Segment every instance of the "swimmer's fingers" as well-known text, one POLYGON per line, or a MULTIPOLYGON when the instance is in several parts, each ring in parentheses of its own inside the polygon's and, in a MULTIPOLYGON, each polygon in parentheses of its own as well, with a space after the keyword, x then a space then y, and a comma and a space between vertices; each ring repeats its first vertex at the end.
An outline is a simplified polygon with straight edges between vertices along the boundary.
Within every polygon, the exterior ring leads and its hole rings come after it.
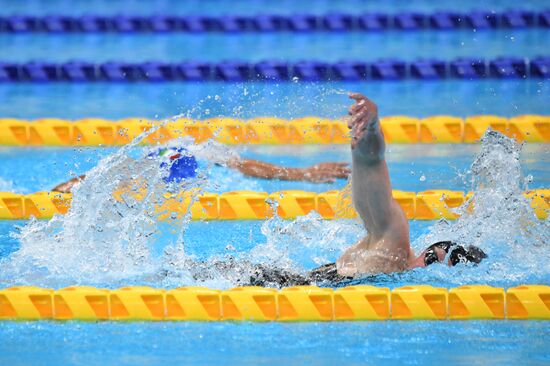
POLYGON ((354 99, 358 105, 365 105, 371 107, 376 107, 375 103, 373 102, 367 97, 362 94, 358 93, 350 93, 349 96, 350 99, 354 99))
POLYGON ((357 116, 356 115, 368 112, 368 107, 365 105, 361 105, 356 103, 350 107, 349 106, 348 113, 351 117, 346 118, 347 127, 351 130, 356 122, 353 117, 357 116))
POLYGON ((350 173, 351 175, 351 170, 348 163, 336 163, 337 165, 335 171, 335 176, 339 178, 346 178, 350 173))
POLYGON ((315 182, 322 183, 332 183, 338 178, 347 178, 351 171, 347 166, 347 163, 334 163, 331 162, 327 163, 321 163, 313 166, 309 168, 307 168, 305 176, 308 180, 315 182))
POLYGON ((352 126, 352 133, 356 133, 361 130, 362 125, 361 127, 360 125, 364 124, 365 120, 368 116, 369 114, 369 110, 367 109, 362 109, 361 111, 351 116, 349 124, 352 126))
POLYGON ((353 105, 348 108, 348 114, 351 115, 355 114, 360 109, 364 107, 364 105, 361 105, 357 103, 354 103, 353 105))
POLYGON ((349 163, 345 162, 328 162, 326 163, 320 163, 315 165, 310 168, 314 169, 323 170, 340 169, 345 168, 349 166, 349 163))
POLYGON ((378 109, 377 105, 368 98, 365 96, 359 93, 350 93, 349 96, 352 99, 356 100, 356 101, 359 106, 364 106, 366 107, 377 115, 378 113, 378 109))
POLYGON ((352 172, 343 171, 340 171, 336 172, 331 172, 329 180, 330 179, 334 180, 337 179, 346 179, 351 173, 352 172))
POLYGON ((313 173, 309 173, 305 175, 305 177, 308 181, 318 183, 331 183, 335 182, 335 178, 326 176, 326 175, 318 171, 319 172, 313 173))
POLYGON ((349 167, 348 163, 323 163, 312 167, 319 171, 319 176, 330 178, 347 178, 351 171, 349 167))
POLYGON ((349 125, 354 123, 354 119, 353 118, 358 115, 362 115, 363 114, 368 113, 372 110, 366 105, 362 105, 354 104, 353 106, 349 108, 349 113, 351 117, 348 121, 348 127, 350 127, 349 125))
POLYGON ((334 183, 336 180, 336 178, 332 177, 323 176, 321 177, 317 177, 317 180, 316 178, 315 182, 320 183, 334 183))
POLYGON ((360 140, 364 138, 364 137, 368 132, 368 127, 372 121, 374 121, 371 111, 357 117, 353 127, 350 132, 350 135, 352 139, 352 148, 355 147, 356 143, 360 140))
POLYGON ((366 100, 367 99, 363 94, 359 93, 354 93, 352 92, 348 94, 348 97, 357 101, 358 102, 362 100, 366 100))
POLYGON ((348 167, 343 167, 345 168, 341 168, 339 171, 338 177, 341 178, 346 178, 351 174, 352 170, 348 167))
POLYGON ((367 103, 368 99, 365 98, 363 99, 356 100, 356 102, 348 108, 348 113, 349 115, 353 115, 357 113, 364 108, 369 108, 369 106, 373 103, 367 103))

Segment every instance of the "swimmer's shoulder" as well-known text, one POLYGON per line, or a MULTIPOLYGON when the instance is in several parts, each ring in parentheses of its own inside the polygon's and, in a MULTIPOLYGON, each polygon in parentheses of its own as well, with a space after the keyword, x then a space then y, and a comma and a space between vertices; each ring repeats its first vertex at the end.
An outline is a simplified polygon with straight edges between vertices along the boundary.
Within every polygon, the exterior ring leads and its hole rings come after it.
POLYGON ((389 243, 390 240, 395 240, 395 238, 391 237, 383 237, 376 240, 366 238, 347 250, 337 261, 338 273, 343 276, 372 275, 374 274, 400 272, 406 269, 410 252, 408 237, 404 238, 400 238, 401 243, 389 243))

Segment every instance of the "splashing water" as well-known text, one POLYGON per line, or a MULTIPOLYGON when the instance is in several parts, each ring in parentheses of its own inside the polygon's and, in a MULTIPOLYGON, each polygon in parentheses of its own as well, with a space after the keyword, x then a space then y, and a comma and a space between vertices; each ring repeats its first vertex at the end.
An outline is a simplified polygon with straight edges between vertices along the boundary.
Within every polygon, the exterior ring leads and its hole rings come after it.
POLYGON ((431 244, 443 240, 451 240, 465 246, 474 245, 483 249, 490 256, 477 267, 459 266, 449 269, 442 266, 432 266, 427 269, 434 276, 453 280, 448 271, 458 275, 454 281, 465 282, 494 281, 529 281, 533 276, 543 278, 550 273, 550 258, 548 248, 550 242, 549 219, 541 220, 537 219, 528 199, 523 194, 527 187, 528 179, 523 178, 520 162, 522 145, 496 131, 488 130, 483 137, 481 151, 476 157, 468 173, 474 196, 456 211, 462 216, 454 222, 442 220, 435 224, 428 234, 421 236, 412 244, 418 253, 431 244))
MULTIPOLYGON (((33 284, 54 286, 80 284, 117 286, 123 284, 145 284, 169 287, 196 284, 222 288, 238 285, 252 273, 255 264, 264 263, 302 274, 308 269, 334 260, 344 248, 354 243, 365 234, 360 223, 348 220, 325 221, 316 212, 289 222, 276 217, 266 221, 260 229, 266 240, 249 251, 228 256, 219 255, 202 262, 186 252, 183 237, 190 219, 188 215, 168 215, 169 237, 160 239, 160 233, 165 231, 165 223, 160 223, 158 208, 166 201, 166 193, 182 190, 199 190, 217 185, 200 174, 199 178, 176 185, 164 182, 170 168, 161 169, 161 158, 137 147, 146 134, 106 158, 87 174, 87 178, 74 188, 72 207, 66 216, 58 216, 47 222, 30 220, 16 236, 21 246, 19 250, 1 261, 0 285, 33 284), (161 245, 161 254, 155 254, 155 247, 161 245)), ((394 283, 399 281, 449 283, 485 282, 507 280, 520 281, 533 274, 543 277, 550 273, 547 247, 548 239, 548 222, 536 219, 528 201, 521 195, 528 184, 522 175, 519 160, 522 146, 496 132, 490 131, 482 138, 482 148, 472 165, 469 174, 475 209, 470 211, 471 201, 460 208, 461 218, 454 222, 440 221, 426 234, 412 242, 417 252, 438 240, 452 240, 469 245, 478 245, 490 256, 477 267, 461 266, 450 268, 436 265, 404 274, 369 278, 369 281, 394 283)), ((222 165, 225 159, 236 156, 230 149, 211 142, 199 146, 185 140, 175 142, 194 155, 222 165)))
MULTIPOLYGON (((142 151, 136 147, 148 134, 155 132, 153 128, 113 154, 101 160, 98 165, 86 174, 86 178, 74 187, 71 207, 67 215, 57 216, 48 221, 31 220, 15 235, 21 245, 20 249, 9 258, 1 262, 3 270, 0 278, 0 282, 31 283, 37 281, 44 283, 66 282, 75 284, 110 282, 135 277, 139 278, 156 273, 159 259, 154 257, 152 249, 159 233, 159 217, 164 214, 175 236, 170 244, 182 249, 181 240, 188 216, 181 218, 172 212, 163 211, 162 206, 168 198, 167 193, 185 190, 195 193, 187 204, 191 204, 205 178, 200 174, 196 179, 179 182, 167 182, 171 162, 154 152, 159 148, 149 148, 142 151)), ((174 142, 179 146, 191 146, 197 154, 200 149, 186 140, 174 142)))
POLYGON ((340 254, 343 249, 359 239, 365 233, 359 224, 349 221, 326 221, 318 213, 313 212, 307 215, 292 221, 286 221, 276 217, 266 221, 262 227, 262 233, 266 238, 266 243, 257 246, 250 252, 250 256, 260 263, 271 263, 275 266, 294 270, 315 267, 331 262, 331 259, 340 254))
MULTIPOLYGON (((171 281, 158 273, 173 275, 173 280, 190 278, 191 258, 184 252, 183 237, 190 218, 176 215, 170 218, 172 237, 161 243, 164 247, 162 255, 154 255, 154 249, 164 228, 158 219, 160 215, 156 208, 164 204, 166 192, 176 192, 181 189, 209 190, 230 185, 228 174, 217 176, 216 181, 210 182, 203 175, 192 182, 183 182, 184 187, 172 187, 163 182, 170 167, 160 168, 160 158, 139 152, 138 146, 141 141, 168 122, 183 117, 203 118, 213 103, 222 108, 221 98, 214 96, 202 100, 193 108, 154 127, 111 155, 101 160, 98 165, 86 174, 86 179, 74 187, 71 207, 67 215, 55 217, 49 221, 30 220, 13 236, 20 242, 20 249, 7 258, 0 259, 0 285, 31 284, 49 285, 139 283, 150 281, 171 281)), ((323 99, 326 93, 315 87, 310 87, 307 95, 295 96, 275 96, 275 102, 288 105, 289 114, 301 110, 306 105, 327 106, 323 99)), ((200 147, 187 141, 184 146, 194 155, 208 160, 213 164, 223 164, 224 160, 235 156, 228 148, 210 142, 200 147)), ((243 86, 249 107, 266 104, 267 98, 273 103, 274 96, 257 91, 249 91, 243 86)), ((235 117, 239 117, 242 111, 235 111, 235 117)), ((247 189, 256 189, 251 182, 247 189)), ((234 277, 224 276, 234 283, 234 277)))
MULTIPOLYGON (((550 273, 548 249, 548 220, 542 221, 536 218, 528 200, 523 196, 528 180, 523 178, 520 162, 521 145, 497 132, 488 131, 482 139, 482 149, 475 159, 468 174, 473 194, 472 198, 457 210, 462 216, 453 223, 443 220, 433 225, 428 234, 421 236, 414 241, 413 246, 418 252, 436 241, 451 240, 468 245, 480 246, 490 257, 477 266, 463 265, 452 267, 437 265, 400 274, 370 276, 362 282, 374 282, 392 286, 399 282, 456 285, 468 283, 491 283, 504 286, 514 283, 540 282, 550 273)), ((285 221, 276 217, 265 222, 261 228, 267 242, 258 245, 243 255, 244 261, 239 261, 232 258, 217 258, 209 264, 215 264, 208 279, 221 278, 234 285, 250 275, 253 267, 249 263, 268 263, 274 267, 286 269, 303 274, 306 268, 312 268, 332 261, 348 246, 360 239, 365 233, 359 222, 350 220, 326 221, 315 213, 290 221, 285 221)), ((344 198, 350 194, 348 185, 343 194, 344 198)), ((340 207, 338 211, 345 212, 346 207, 340 207)), ((342 201, 351 202, 349 198, 342 201)))

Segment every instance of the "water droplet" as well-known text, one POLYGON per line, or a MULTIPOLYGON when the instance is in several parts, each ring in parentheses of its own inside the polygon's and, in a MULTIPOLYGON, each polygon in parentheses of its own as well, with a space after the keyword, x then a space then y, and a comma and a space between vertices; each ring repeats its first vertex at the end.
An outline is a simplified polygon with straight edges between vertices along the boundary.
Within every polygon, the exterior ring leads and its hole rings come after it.
POLYGON ((419 177, 419 181, 423 182, 426 181, 426 177, 424 174, 419 177))

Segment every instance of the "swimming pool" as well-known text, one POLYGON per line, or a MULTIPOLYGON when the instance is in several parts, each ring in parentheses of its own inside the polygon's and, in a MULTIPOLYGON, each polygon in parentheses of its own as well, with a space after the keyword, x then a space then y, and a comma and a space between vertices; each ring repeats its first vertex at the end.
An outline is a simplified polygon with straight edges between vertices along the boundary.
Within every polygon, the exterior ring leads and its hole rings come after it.
MULTIPOLYGON (((63 13, 80 15, 92 12, 103 14, 116 14, 120 13, 139 14, 173 13, 178 14, 246 14, 269 13, 283 14, 310 13, 323 14, 329 12, 355 12, 376 11, 393 13, 400 11, 423 11, 427 12, 441 9, 454 10, 469 10, 481 8, 498 11, 513 8, 518 4, 511 0, 500 1, 496 4, 490 1, 478 1, 468 0, 458 4, 453 1, 447 0, 436 3, 426 0, 402 1, 387 3, 371 3, 358 0, 354 0, 343 2, 335 2, 328 0, 316 2, 314 6, 307 2, 298 2, 287 0, 275 4, 270 1, 259 1, 241 0, 233 2, 229 5, 223 1, 217 0, 204 1, 194 0, 183 3, 174 0, 146 1, 125 0, 113 2, 104 0, 82 1, 75 3, 64 0, 50 1, 46 3, 34 0, 26 3, 6 1, 2 2, 2 14, 18 14, 32 12, 32 14, 50 14, 63 9, 63 13)), ((522 3, 522 8, 539 10, 547 8, 548 0, 542 1, 529 0, 522 3)))
MULTIPOLYGON (((388 164, 392 175, 393 189, 415 192, 441 188, 466 191, 471 190, 472 186, 465 176, 476 154, 480 149, 480 145, 391 145, 387 154, 388 164)), ((109 148, 53 148, 0 148, 0 178, 17 193, 30 193, 48 190, 76 174, 84 174, 96 165, 100 159, 113 153, 117 149, 109 148), (48 171, 48 176, 29 172, 48 171)), ((333 145, 328 147, 310 146, 262 146, 250 147, 238 146, 233 149, 243 157, 290 167, 304 167, 324 162, 329 153, 332 161, 350 162, 349 149, 346 145, 333 145)), ((220 193, 230 191, 236 187, 240 189, 270 192, 281 190, 298 190, 321 192, 343 188, 347 182, 341 179, 333 183, 320 183, 260 180, 244 176, 240 173, 215 165, 209 173, 210 181, 206 189, 210 192, 220 193)), ((545 170, 550 159, 550 153, 544 144, 529 144, 524 148, 521 158, 522 169, 525 176, 533 176, 528 188, 534 189, 550 187, 550 178, 545 170)), ((208 162, 204 160, 200 163, 205 169, 208 162)))
POLYGON ((382 322, 348 323, 255 324, 154 323, 139 323, 135 324, 113 323, 90 324, 86 323, 15 323, 8 328, 0 326, 3 359, 6 363, 21 364, 39 359, 46 364, 54 363, 85 364, 96 363, 138 365, 156 364, 168 360, 178 363, 193 364, 205 364, 220 363, 249 365, 270 364, 274 360, 292 365, 300 365, 315 359, 317 364, 324 365, 343 363, 352 365, 373 364, 422 364, 438 362, 454 365, 484 361, 491 364, 506 364, 515 362, 527 364, 544 364, 548 362, 548 356, 545 350, 548 328, 545 322, 522 321, 517 322, 479 321, 455 322, 382 322), (21 343, 23 339, 31 340, 22 350, 21 343))
POLYGON ((345 59, 368 61, 397 57, 409 61, 421 58, 428 59, 438 59, 443 52, 447 60, 461 57, 480 57, 479 47, 486 47, 482 56, 491 59, 501 56, 515 56, 533 58, 542 54, 541 48, 549 45, 546 28, 481 31, 463 30, 448 32, 418 31, 414 32, 391 31, 380 33, 349 32, 332 34, 324 32, 304 33, 292 33, 288 32, 260 34, 256 33, 228 34, 206 33, 192 34, 184 33, 144 34, 35 34, 31 37, 27 34, 0 34, 0 44, 5 51, 4 61, 19 62, 38 59, 53 62, 80 60, 100 62, 113 61, 141 62, 150 60, 177 61, 189 59, 213 62, 232 60, 256 62, 266 60, 300 61, 306 58, 333 62, 345 59), (49 52, 47 51, 63 48, 63 52, 49 52), (246 53, 250 49, 254 49, 255 53, 246 53))
POLYGON ((417 117, 424 117, 441 114, 446 115, 464 116, 488 114, 508 117, 523 114, 546 114, 549 88, 547 80, 480 80, 475 82, 451 80, 424 82, 413 80, 374 83, 352 82, 285 83, 268 85, 264 83, 231 83, 219 82, 197 83, 170 83, 162 85, 134 84, 122 85, 110 83, 102 83, 81 85, 53 84, 38 85, 28 84, 0 84, 0 95, 5 102, 0 107, 3 116, 25 119, 49 117, 76 119, 86 116, 115 119, 131 117, 168 118, 180 113, 193 118, 204 119, 216 116, 231 116, 237 118, 251 118, 261 116, 276 116, 282 118, 293 118, 305 116, 317 116, 329 118, 341 118, 347 107, 347 97, 341 93, 347 90, 355 90, 377 96, 377 101, 382 115, 407 115, 417 117))
MULTIPOLYGON (((161 288, 195 285, 226 289, 241 284, 244 265, 225 272, 206 268, 206 280, 194 279, 188 260, 228 260, 273 263, 304 271, 336 259, 343 248, 364 235, 357 220, 324 220, 314 213, 289 221, 277 217, 262 221, 151 221, 143 209, 132 209, 120 218, 100 206, 113 171, 123 166, 121 157, 143 155, 141 146, 124 152, 114 147, 0 147, 0 191, 27 193, 51 189, 56 184, 97 167, 89 194, 74 199, 78 213, 48 221, 0 221, 0 288, 21 284, 57 288, 75 285, 115 288, 130 285, 145 285, 161 288)), ((161 322, 0 322, 0 364, 91 364, 155 364, 159 363, 296 364, 424 364, 429 363, 548 364, 548 327, 545 321, 406 321, 307 323, 161 322)), ((260 116, 341 118, 349 104, 344 92, 357 90, 375 99, 383 116, 400 115, 419 117, 438 115, 468 116, 486 114, 510 117, 525 114, 550 115, 548 79, 519 79, 362 81, 358 82, 288 82, 50 83, 0 83, 0 116, 31 120, 47 117, 70 119, 96 117, 116 120, 129 117, 166 118, 179 114, 198 119, 225 116, 246 119, 260 116)), ((436 189, 475 191, 480 199, 477 214, 454 221, 410 221, 412 246, 417 252, 434 241, 451 237, 482 246, 490 258, 477 266, 433 266, 400 274, 369 276, 362 283, 392 288, 419 283, 447 288, 467 284, 484 284, 507 288, 528 283, 550 284, 548 220, 536 220, 521 194, 525 189, 550 188, 550 150, 547 143, 528 143, 522 148, 490 141, 484 144, 388 145, 387 157, 394 189, 415 192, 436 189)), ((345 59, 375 60, 389 57, 408 61, 428 57, 446 61, 461 57, 495 58, 501 56, 528 58, 544 55, 548 46, 548 28, 504 29, 484 30, 416 31, 276 33, 57 34, 53 33, 0 34, 1 61, 23 63, 36 59, 55 63, 78 59, 96 63, 112 60, 133 62, 198 60, 212 62, 235 59, 254 62, 266 59, 289 61, 312 59, 333 62, 345 59)), ((317 3, 285 1, 283 7, 270 1, 204 2, 96 1, 0 2, 0 15, 90 14, 106 15, 199 14, 220 15, 382 12, 390 14, 408 11, 431 13, 441 9, 467 12, 475 8, 500 12, 517 5, 513 2, 439 2, 419 1, 376 4, 359 1, 317 3)), ((295 189, 316 192, 345 188, 346 180, 320 184, 253 179, 231 170, 200 161, 201 189, 218 194, 236 189, 271 192, 295 189)), ((319 146, 231 146, 240 156, 300 168, 323 161, 351 161, 347 145, 319 146)), ((521 4, 522 9, 543 11, 550 3, 530 0, 521 4)), ((139 179, 159 179, 148 171, 130 172, 139 179)))

